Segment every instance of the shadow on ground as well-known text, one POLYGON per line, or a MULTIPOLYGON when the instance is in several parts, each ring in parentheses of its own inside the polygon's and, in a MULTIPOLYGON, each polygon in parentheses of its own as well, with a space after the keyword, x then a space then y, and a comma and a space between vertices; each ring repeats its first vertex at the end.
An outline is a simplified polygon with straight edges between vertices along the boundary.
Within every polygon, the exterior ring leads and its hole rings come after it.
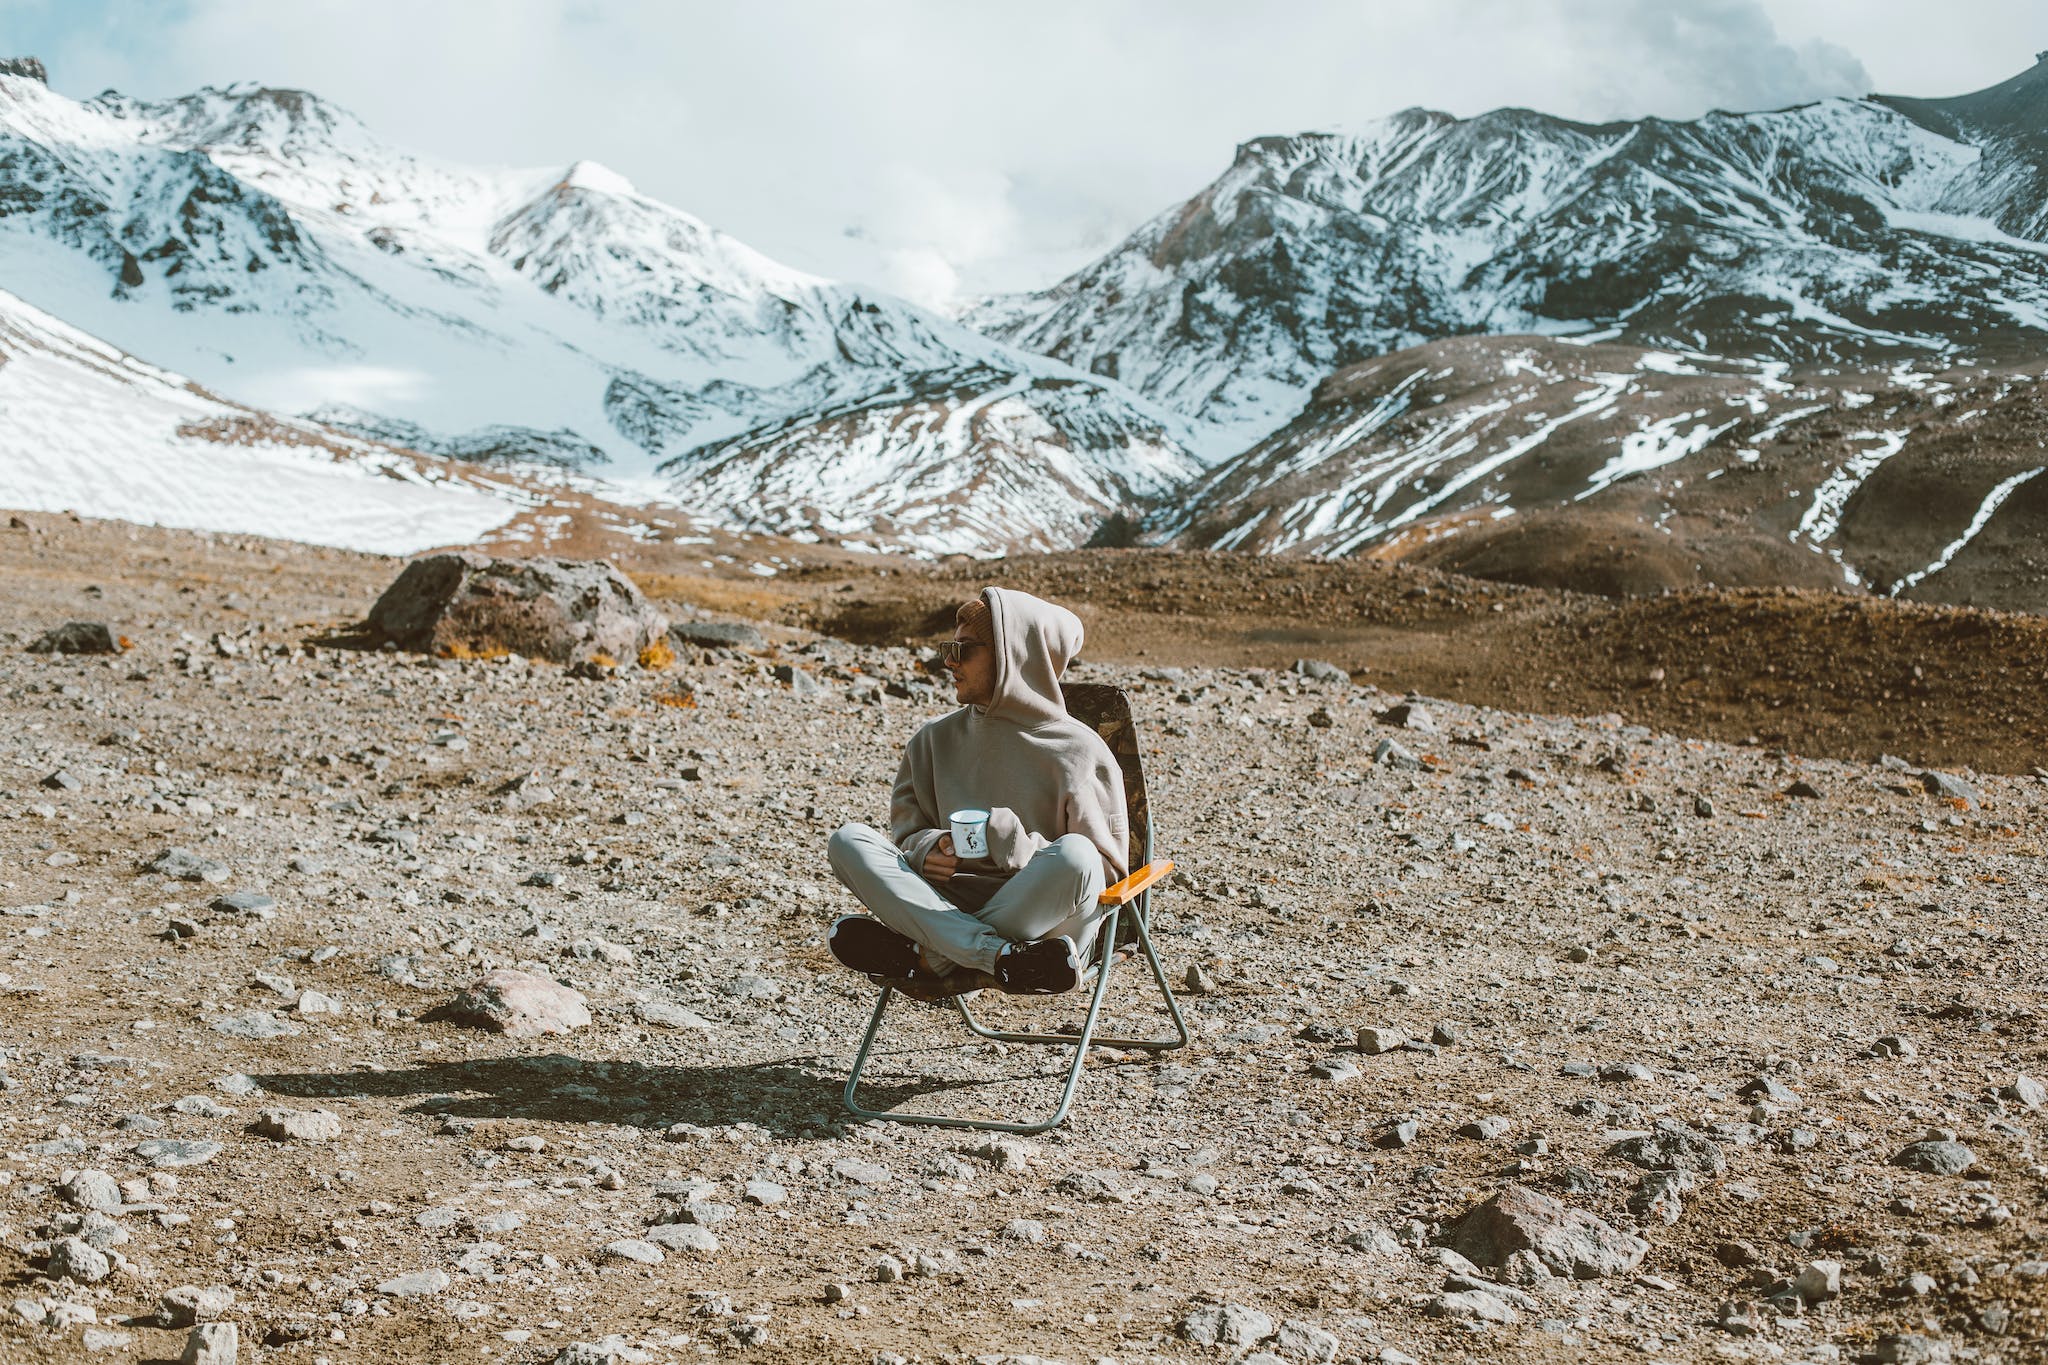
MULTIPOLYGON (((690 1066, 594 1061, 553 1053, 547 1056, 453 1061, 393 1070, 262 1074, 254 1077, 269 1094, 313 1099, 421 1097, 406 1111, 478 1119, 519 1119, 574 1123, 604 1123, 661 1130, 680 1123, 709 1128, 748 1122, 778 1137, 810 1136, 847 1118, 839 1103, 845 1080, 844 1062, 789 1058, 750 1064, 690 1066)), ((862 1101, 872 1107, 893 1109, 913 1099, 950 1090, 1002 1085, 1018 1078, 954 1079, 921 1076, 897 1080, 863 1078, 862 1101)))

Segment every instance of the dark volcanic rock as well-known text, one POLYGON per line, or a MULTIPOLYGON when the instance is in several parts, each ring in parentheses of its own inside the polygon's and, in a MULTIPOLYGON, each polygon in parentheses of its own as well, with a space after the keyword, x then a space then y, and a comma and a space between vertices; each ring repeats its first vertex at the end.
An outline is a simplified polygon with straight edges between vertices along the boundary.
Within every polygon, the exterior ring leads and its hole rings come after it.
POLYGON ((0 75, 24 77, 35 80, 47 85, 48 81, 47 71, 43 63, 35 57, 19 57, 15 58, 0 58, 0 75))
POLYGON ((114 654, 119 652, 117 641, 108 626, 98 622, 72 621, 46 632, 27 647, 30 653, 91 654, 114 654))
POLYGON ((1455 1221, 1438 1240, 1482 1266, 1499 1267, 1516 1251, 1529 1250, 1556 1275, 1587 1280, 1631 1271, 1640 1264, 1648 1250, 1648 1242, 1618 1230, 1593 1215, 1521 1186, 1510 1186, 1455 1221))
POLYGON ((370 630, 408 650, 446 655, 512 652, 562 663, 582 663, 602 654, 616 661, 631 661, 667 630, 667 619, 646 600, 635 585, 608 562, 549 559, 505 560, 465 551, 431 556, 413 562, 379 598, 368 616, 370 630))

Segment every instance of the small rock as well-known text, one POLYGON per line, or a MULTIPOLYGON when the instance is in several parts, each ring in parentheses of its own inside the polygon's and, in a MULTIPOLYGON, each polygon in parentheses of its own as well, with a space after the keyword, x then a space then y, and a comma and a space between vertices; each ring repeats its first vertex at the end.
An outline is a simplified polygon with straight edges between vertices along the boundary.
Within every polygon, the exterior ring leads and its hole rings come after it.
POLYGON ((1357 1029, 1356 1044, 1360 1052, 1370 1055, 1377 1055, 1401 1048, 1409 1040, 1405 1032, 1391 1027, 1367 1026, 1357 1029))
POLYGON ((327 1110, 302 1111, 275 1108, 262 1110, 252 1130, 259 1135, 279 1141, 324 1142, 339 1137, 343 1128, 339 1116, 327 1110))
POLYGON ((1798 1106, 1801 1102, 1798 1094, 1772 1077, 1760 1075, 1744 1083, 1736 1092, 1741 1098, 1761 1100, 1773 1104, 1788 1106, 1798 1106))
POLYGON ((251 890, 243 890, 221 896, 210 903, 209 909, 215 913, 249 921, 264 921, 273 917, 277 904, 276 900, 268 894, 251 890))
POLYGON ((1893 1334, 1879 1337, 1875 1344, 1873 1357, 1877 1365, 1946 1365, 1954 1358, 1947 1342, 1917 1334, 1893 1334))
POLYGON ((1217 983, 1207 970, 1198 963, 1189 966, 1184 978, 1184 988, 1191 995, 1205 995, 1214 994, 1217 989, 1217 983))
POLYGON ((232 1322, 206 1322, 195 1325, 187 1338, 178 1365, 239 1365, 239 1336, 237 1324, 232 1322))
POLYGON ((1982 806, 1982 794, 1974 785, 1955 775, 1934 770, 1926 770, 1919 775, 1924 789, 1928 793, 1952 802, 1960 802, 1965 809, 1975 810, 1982 806))
POLYGON ((102 622, 72 621, 46 631, 27 647, 30 653, 87 654, 115 654, 121 651, 112 630, 102 622))
POLYGON ((1757 1264, 1761 1259, 1761 1253, 1754 1245, 1746 1241, 1734 1240, 1717 1243, 1713 1254, 1721 1264, 1732 1269, 1738 1269, 1757 1264))
POLYGON ((1273 1338, 1277 1353, 1282 1360, 1306 1362, 1310 1365, 1326 1365, 1335 1360, 1341 1345, 1340 1340, 1333 1334, 1309 1323, 1298 1320, 1284 1320, 1273 1338))
POLYGON ((1745 1300, 1731 1300, 1721 1303, 1716 1315, 1716 1325, 1731 1335, 1745 1337, 1760 1335, 1765 1329, 1765 1315, 1755 1303, 1745 1300))
POLYGON ((59 769, 41 779, 40 786, 51 790, 76 791, 82 789, 83 783, 67 770, 59 769))
POLYGON ((161 1325, 172 1328, 186 1327, 223 1318, 231 1311, 234 1303, 234 1290, 223 1286, 203 1287, 187 1285, 169 1290, 161 1296, 157 1317, 161 1325))
POLYGON ((644 1239, 670 1252, 678 1252, 709 1257, 720 1249, 718 1238, 708 1228, 694 1224, 675 1223, 656 1226, 646 1232, 644 1239))
POLYGON ((222 1144, 215 1141, 168 1138, 155 1138, 140 1143, 135 1150, 137 1156, 159 1168, 172 1168, 198 1165, 210 1161, 223 1150, 222 1144))
POLYGON ((1615 1229, 1592 1214, 1568 1206, 1523 1186, 1510 1186, 1450 1224, 1441 1240, 1482 1266, 1500 1267, 1514 1251, 1529 1250, 1555 1275, 1589 1280, 1634 1271, 1649 1250, 1648 1242, 1615 1229))
POLYGON ((1654 1170, 1679 1170, 1715 1175, 1725 1172, 1726 1161, 1718 1143, 1672 1120, 1659 1120, 1656 1131, 1647 1135, 1618 1141, 1608 1148, 1608 1154, 1644 1168, 1654 1170))
POLYGON ((381 1282, 376 1287, 376 1293, 392 1297, 416 1297, 437 1294, 445 1290, 451 1282, 450 1276, 444 1271, 434 1269, 407 1273, 381 1282))
POLYGON ((832 1174, 842 1180, 861 1185, 876 1186, 890 1184, 894 1179, 894 1173, 879 1164, 849 1157, 836 1160, 831 1167, 832 1174))
POLYGON ((1819 1260, 1808 1263, 1800 1272, 1794 1282, 1794 1288, 1800 1299, 1809 1304, 1819 1303, 1838 1297, 1842 1292, 1843 1264, 1830 1260, 1819 1260))
POLYGON ((1911 1170, 1946 1176, 1958 1175, 1974 1165, 1976 1159, 1971 1149, 1960 1142, 1949 1140, 1936 1140, 1911 1143, 1892 1158, 1891 1164, 1911 1170))
POLYGON ((85 1283, 96 1283, 107 1278, 112 1272, 111 1263, 106 1255, 83 1239, 75 1236, 62 1238, 54 1243, 50 1251, 47 1272, 51 1279, 70 1279, 85 1283))
POLYGON ((592 1017, 582 994, 550 979, 514 969, 495 969, 458 994, 441 1012, 445 1017, 519 1039, 571 1031, 589 1024, 592 1017))
POLYGON ((58 1195, 67 1202, 83 1209, 105 1211, 118 1208, 124 1202, 118 1182, 105 1171, 86 1169, 76 1172, 57 1188, 58 1195))
POLYGON ((616 1240, 605 1245, 601 1253, 606 1259, 642 1264, 659 1264, 667 1258, 661 1248, 652 1242, 644 1239, 627 1238, 616 1240))
POLYGON ((2000 1088, 2000 1096, 2018 1103, 2028 1110, 2038 1109, 2048 1102, 2048 1087, 2044 1087, 2042 1083, 2024 1074, 2019 1074, 2013 1083, 2000 1088))
POLYGON ((1497 1294, 1481 1290, 1461 1290, 1440 1295, 1428 1301, 1424 1310, 1430 1316, 1508 1324, 1519 1322, 1519 1313, 1497 1294))
POLYGON ((1488 1116, 1465 1123, 1456 1130, 1460 1136, 1481 1140, 1494 1140, 1506 1134, 1512 1126, 1511 1120, 1504 1116, 1488 1116))
POLYGON ((1276 1329, 1271 1317, 1256 1309, 1232 1303, 1198 1305, 1184 1314, 1178 1325, 1179 1335, 1199 1346, 1250 1346, 1273 1336, 1276 1329))
POLYGON ((167 849, 145 865, 145 869, 178 880, 216 884, 226 881, 231 874, 226 864, 204 857, 185 849, 174 847, 167 849))
POLYGON ((1376 719, 1384 724, 1420 732, 1435 733, 1438 727, 1433 716, 1421 703, 1411 700, 1405 700, 1378 714, 1376 719))
POLYGON ((1650 1172, 1644 1176, 1636 1191, 1626 1203, 1629 1211, 1643 1217, 1655 1216, 1668 1225, 1676 1225, 1683 1212, 1682 1196, 1694 1187, 1694 1179, 1689 1172, 1671 1170, 1650 1172))
POLYGON ((1803 799, 1824 799, 1824 793, 1818 786, 1805 779, 1799 779, 1790 784, 1784 791, 1785 796, 1803 799))
POLYGON ((1296 660, 1291 669, 1298 675, 1317 682, 1332 683, 1347 687, 1351 686, 1351 678, 1344 669, 1328 661, 1304 658, 1296 660))
POLYGON ((273 1011, 256 1010, 212 1020, 211 1026, 214 1031, 230 1036, 255 1041, 261 1041, 300 1035, 302 1031, 299 1027, 278 1017, 273 1011))
POLYGON ((711 1021, 696 1013, 672 1002, 652 1000, 635 1004, 635 1015, 641 1022, 660 1027, 684 1029, 708 1030, 714 1027, 711 1021))
POLYGON ((1404 746, 1389 738, 1382 738, 1374 749, 1374 764, 1398 771, 1420 771, 1424 766, 1420 758, 1404 746))

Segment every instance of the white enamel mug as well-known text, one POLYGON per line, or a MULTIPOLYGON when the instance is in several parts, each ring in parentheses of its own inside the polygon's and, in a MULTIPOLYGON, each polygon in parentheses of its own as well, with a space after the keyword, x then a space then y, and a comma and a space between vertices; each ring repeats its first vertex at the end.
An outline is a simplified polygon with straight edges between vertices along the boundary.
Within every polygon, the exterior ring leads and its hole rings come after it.
POLYGON ((990 812, 984 809, 963 809, 951 813, 949 820, 955 855, 961 859, 988 857, 987 828, 990 812))

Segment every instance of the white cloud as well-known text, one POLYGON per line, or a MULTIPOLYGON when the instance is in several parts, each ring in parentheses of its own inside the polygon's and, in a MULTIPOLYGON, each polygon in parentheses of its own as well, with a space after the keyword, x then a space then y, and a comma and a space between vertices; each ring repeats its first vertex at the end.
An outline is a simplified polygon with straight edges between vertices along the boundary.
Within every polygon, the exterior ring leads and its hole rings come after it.
POLYGON ((2018 0, 1982 0, 1974 7, 2005 22, 1977 25, 1956 14, 1970 0, 1951 0, 1941 43, 1928 42, 1924 4, 1902 0, 1441 0, 1425 6, 1306 0, 1256 10, 1234 0, 1042 0, 1030 6, 964 5, 938 0, 737 4, 570 0, 189 0, 182 6, 132 10, 117 44, 104 24, 82 24, 76 42, 48 54, 57 88, 83 95, 107 86, 157 96, 244 79, 307 88, 355 111, 392 143, 480 164, 561 165, 587 157, 798 268, 903 290, 926 300, 1047 284, 1220 174, 1237 143, 1257 135, 1354 124, 1415 104, 1467 115, 1510 104, 1588 120, 1765 107, 1883 85, 1906 93, 1949 94, 2014 75, 2048 27, 2018 0), (1930 48, 1940 48, 1941 80, 1916 78, 1930 48))

